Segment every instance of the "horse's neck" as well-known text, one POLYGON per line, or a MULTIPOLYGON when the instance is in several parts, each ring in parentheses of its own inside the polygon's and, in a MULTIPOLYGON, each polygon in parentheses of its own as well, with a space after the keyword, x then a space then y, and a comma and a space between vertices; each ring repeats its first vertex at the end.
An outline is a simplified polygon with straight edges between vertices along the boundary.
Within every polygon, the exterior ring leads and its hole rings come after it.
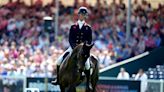
POLYGON ((68 61, 66 65, 67 66, 66 69, 69 70, 74 70, 77 66, 77 61, 76 54, 71 55, 68 59, 68 61))
POLYGON ((68 59, 67 61, 68 61, 66 64, 66 68, 68 72, 69 70, 72 71, 76 69, 77 68, 77 64, 78 60, 77 62, 78 58, 77 60, 77 54, 79 50, 76 46, 76 49, 75 47, 71 55, 68 59))

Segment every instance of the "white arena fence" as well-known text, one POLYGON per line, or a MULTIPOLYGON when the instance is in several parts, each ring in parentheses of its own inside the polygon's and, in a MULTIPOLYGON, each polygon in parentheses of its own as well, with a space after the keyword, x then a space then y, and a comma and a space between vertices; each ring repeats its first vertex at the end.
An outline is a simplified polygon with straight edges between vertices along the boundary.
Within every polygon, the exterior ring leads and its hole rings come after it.
MULTIPOLYGON (((9 92, 33 92, 31 91, 25 91, 28 87, 28 89, 30 88, 35 89, 39 89, 39 92, 60 92, 59 86, 55 86, 50 83, 50 80, 51 82, 52 78, 34 78, 18 77, 4 76, 0 76, 0 92, 5 92, 7 90, 9 92)), ((106 77, 100 77, 99 80, 96 90, 97 90, 97 92, 131 92, 141 92, 137 89, 140 88, 140 81, 134 81, 133 79, 127 80, 117 80, 116 78, 106 77)), ((164 92, 164 80, 149 80, 147 81, 148 85, 147 88, 147 92, 164 92)), ((84 83, 77 87, 77 91, 80 92, 85 92, 85 83, 84 83)))

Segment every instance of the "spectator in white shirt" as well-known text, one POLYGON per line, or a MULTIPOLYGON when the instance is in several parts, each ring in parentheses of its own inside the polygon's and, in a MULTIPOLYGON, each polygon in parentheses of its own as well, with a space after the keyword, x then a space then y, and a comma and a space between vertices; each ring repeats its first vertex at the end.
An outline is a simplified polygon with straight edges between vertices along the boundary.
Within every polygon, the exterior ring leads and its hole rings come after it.
POLYGON ((141 92, 146 92, 147 88, 147 82, 148 76, 147 78, 146 72, 145 74, 143 69, 139 69, 139 71, 135 77, 135 80, 140 80, 141 82, 141 92))
POLYGON ((131 77, 129 77, 129 73, 127 72, 126 72, 125 68, 120 68, 120 73, 118 74, 117 79, 126 80, 127 80, 131 77))

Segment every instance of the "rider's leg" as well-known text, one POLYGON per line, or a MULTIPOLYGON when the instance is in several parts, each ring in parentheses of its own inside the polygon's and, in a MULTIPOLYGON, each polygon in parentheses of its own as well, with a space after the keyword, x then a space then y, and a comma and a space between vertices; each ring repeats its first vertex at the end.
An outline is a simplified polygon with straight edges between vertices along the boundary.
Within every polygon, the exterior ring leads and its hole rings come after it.
POLYGON ((57 62, 57 76, 55 81, 52 81, 52 84, 56 85, 59 84, 59 69, 62 62, 68 55, 69 57, 69 55, 72 51, 72 49, 70 47, 58 58, 56 64, 57 62))
POLYGON ((68 56, 68 54, 71 54, 72 51, 72 48, 70 47, 57 59, 56 63, 57 63, 58 66, 60 66, 63 60, 65 59, 65 57, 67 57, 68 56), (69 53, 68 52, 69 52, 69 53), (68 53, 68 54, 67 54, 68 53))
POLYGON ((51 82, 51 83, 55 85, 59 84, 59 71, 60 65, 57 65, 57 75, 56 80, 51 82))
POLYGON ((91 80, 90 71, 91 66, 90 63, 90 58, 88 58, 85 64, 85 67, 86 71, 85 72, 87 80, 87 84, 86 82, 87 88, 88 88, 92 90, 91 80))
POLYGON ((85 68, 86 70, 90 70, 91 67, 90 62, 90 58, 88 58, 85 64, 85 68))

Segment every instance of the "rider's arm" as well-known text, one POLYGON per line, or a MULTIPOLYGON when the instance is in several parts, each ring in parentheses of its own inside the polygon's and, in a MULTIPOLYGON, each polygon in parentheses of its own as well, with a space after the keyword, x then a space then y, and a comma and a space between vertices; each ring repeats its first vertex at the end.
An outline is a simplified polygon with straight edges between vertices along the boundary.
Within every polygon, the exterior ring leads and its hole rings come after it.
POLYGON ((73 28, 73 26, 71 26, 69 33, 69 43, 72 49, 73 48, 76 46, 75 35, 73 28))
POLYGON ((88 32, 89 33, 85 36, 86 38, 87 44, 91 44, 92 42, 92 31, 91 27, 89 27, 88 32))

